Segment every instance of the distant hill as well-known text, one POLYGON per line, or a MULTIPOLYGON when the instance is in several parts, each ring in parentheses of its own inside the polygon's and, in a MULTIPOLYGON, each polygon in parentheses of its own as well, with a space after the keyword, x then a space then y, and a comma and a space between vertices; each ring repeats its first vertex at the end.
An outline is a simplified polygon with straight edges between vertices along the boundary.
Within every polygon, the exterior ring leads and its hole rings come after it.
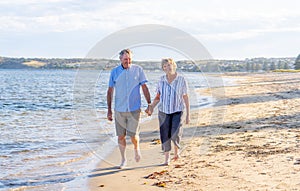
MULTIPOLYGON (((296 58, 295 57, 279 58, 266 58, 262 57, 260 58, 254 58, 242 60, 199 60, 195 61, 189 60, 184 60, 176 61, 179 70, 185 71, 196 72, 244 72, 267 71, 279 69, 293 69, 296 58)), ((121 62, 119 60, 105 59, 98 59, 76 58, 20 58, 0 57, 0 69, 79 69, 77 68, 84 69, 109 70, 117 65, 121 62)), ((161 66, 159 61, 135 61, 132 63, 140 65, 146 70, 161 70, 161 66)))

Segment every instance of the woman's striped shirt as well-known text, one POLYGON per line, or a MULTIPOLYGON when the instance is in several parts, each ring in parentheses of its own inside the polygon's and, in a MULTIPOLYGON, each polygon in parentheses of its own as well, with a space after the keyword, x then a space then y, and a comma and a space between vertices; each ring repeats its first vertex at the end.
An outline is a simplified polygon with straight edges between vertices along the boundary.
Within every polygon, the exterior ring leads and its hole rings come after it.
POLYGON ((177 74, 176 78, 170 83, 167 81, 167 77, 166 75, 162 76, 161 77, 159 82, 158 83, 156 92, 160 94, 160 101, 158 107, 159 111, 169 114, 184 110, 184 104, 183 95, 186 95, 188 87, 185 78, 182 76, 177 74))

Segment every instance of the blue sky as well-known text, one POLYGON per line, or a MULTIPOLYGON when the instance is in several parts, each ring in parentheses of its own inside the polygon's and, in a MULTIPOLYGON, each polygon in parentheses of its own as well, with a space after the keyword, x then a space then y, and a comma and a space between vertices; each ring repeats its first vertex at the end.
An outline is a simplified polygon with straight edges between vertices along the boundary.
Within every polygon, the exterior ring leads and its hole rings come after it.
MULTIPOLYGON (((147 24, 159 24, 174 27, 184 31, 194 37, 205 46, 214 59, 242 59, 256 57, 296 57, 300 52, 300 13, 299 9, 300 5, 299 0, 194 0, 129 0, 123 1, 117 0, 0 0, 0 56, 17 57, 72 58, 70 57, 84 58, 88 52, 97 42, 111 34, 132 26, 147 24)), ((157 49, 152 47, 146 51, 147 47, 136 51, 135 58, 139 60, 148 59, 160 59, 160 57, 181 57, 172 51, 157 49)))

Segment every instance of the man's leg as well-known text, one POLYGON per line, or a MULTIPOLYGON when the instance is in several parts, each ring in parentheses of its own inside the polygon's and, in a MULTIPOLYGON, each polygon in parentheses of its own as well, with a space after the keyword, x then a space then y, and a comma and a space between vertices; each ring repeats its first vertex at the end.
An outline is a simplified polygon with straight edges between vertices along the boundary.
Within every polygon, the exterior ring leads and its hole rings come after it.
POLYGON ((121 155, 121 161, 120 168, 122 168, 126 166, 126 157, 125 153, 126 147, 126 136, 118 136, 118 140, 119 148, 121 155))
POLYGON ((121 155, 121 161, 120 168, 122 168, 126 166, 126 152, 125 154, 126 146, 126 128, 125 130, 126 124, 126 118, 124 113, 115 111, 115 119, 116 133, 118 137, 118 142, 119 148, 121 155))
POLYGON ((128 116, 127 129, 127 133, 131 138, 131 142, 132 142, 134 146, 134 150, 135 158, 136 162, 139 162, 141 158, 139 142, 139 124, 140 114, 141 110, 136 110, 138 111, 131 112, 131 114, 129 118, 128 116))
POLYGON ((131 138, 132 144, 133 142, 134 148, 135 158, 136 162, 139 162, 141 158, 139 143, 139 137, 137 134, 136 136, 132 136, 131 138))

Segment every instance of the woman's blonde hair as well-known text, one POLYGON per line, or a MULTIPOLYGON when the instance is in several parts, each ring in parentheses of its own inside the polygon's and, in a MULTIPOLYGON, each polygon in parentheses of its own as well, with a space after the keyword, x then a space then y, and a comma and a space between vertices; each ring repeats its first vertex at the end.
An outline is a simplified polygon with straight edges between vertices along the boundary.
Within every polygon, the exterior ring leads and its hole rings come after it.
POLYGON ((175 70, 177 69, 177 65, 175 61, 171 58, 163 58, 161 62, 161 66, 163 69, 163 65, 166 63, 170 63, 173 67, 174 71, 175 70))

